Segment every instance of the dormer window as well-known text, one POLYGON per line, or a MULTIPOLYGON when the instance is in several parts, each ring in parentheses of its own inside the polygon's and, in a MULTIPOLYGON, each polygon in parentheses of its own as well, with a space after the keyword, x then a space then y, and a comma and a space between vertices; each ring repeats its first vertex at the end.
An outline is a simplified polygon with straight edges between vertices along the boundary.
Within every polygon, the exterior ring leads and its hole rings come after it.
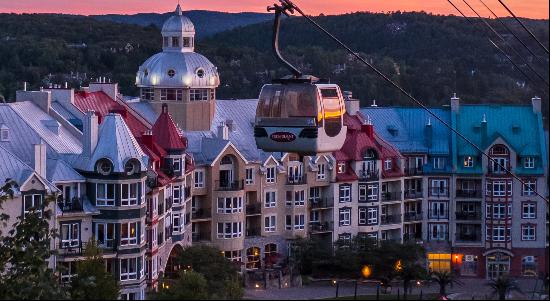
POLYGON ((9 128, 7 126, 3 125, 0 128, 0 141, 5 142, 9 141, 10 140, 9 133, 9 128))
POLYGON ((140 165, 138 161, 134 159, 130 159, 125 165, 125 172, 127 175, 131 175, 136 173, 139 172, 140 168, 139 167, 140 165))
POLYGON ((439 170, 444 169, 445 163, 445 158, 440 157, 437 157, 433 158, 433 169, 439 170))
POLYGON ((188 37, 184 37, 183 40, 183 47, 188 48, 193 47, 192 38, 188 37))
POLYGON ((173 171, 176 172, 180 172, 181 170, 181 158, 176 158, 174 159, 173 160, 173 171))
POLYGON ((107 176, 105 175, 109 175, 112 171, 113 167, 111 162, 107 159, 102 159, 98 161, 96 165, 96 171, 101 174, 107 176))
POLYGON ((168 69, 167 75, 171 78, 173 78, 175 76, 176 72, 174 69, 170 69, 169 71, 168 69))
POLYGON ((199 78, 203 78, 205 75, 205 73, 204 69, 200 68, 196 71, 196 73, 199 78))
POLYGON ((468 156, 464 157, 464 167, 468 168, 472 168, 474 165, 474 158, 471 156, 468 156))
POLYGON ((524 168, 528 168, 530 169, 535 168, 535 158, 533 157, 525 157, 524 160, 524 168))
POLYGON ((346 164, 344 162, 340 162, 339 164, 338 162, 337 168, 337 172, 340 174, 342 174, 346 172, 346 164))
POLYGON ((393 163, 391 159, 386 159, 384 162, 384 170, 387 171, 392 170, 392 163, 393 163))

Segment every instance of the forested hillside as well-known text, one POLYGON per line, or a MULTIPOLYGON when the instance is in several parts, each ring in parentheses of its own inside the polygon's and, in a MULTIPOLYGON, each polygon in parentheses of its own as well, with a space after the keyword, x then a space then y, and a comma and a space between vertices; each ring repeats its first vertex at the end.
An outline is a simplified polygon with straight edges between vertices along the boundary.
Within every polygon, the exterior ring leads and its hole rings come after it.
MULTIPOLYGON (((466 102, 502 102, 525 103, 534 95, 543 96, 547 106, 548 92, 540 82, 527 82, 489 43, 481 34, 482 27, 472 28, 463 18, 428 15, 423 13, 404 13, 382 14, 357 13, 338 16, 318 17, 319 22, 387 73, 414 95, 432 105, 446 104, 452 92, 457 92, 466 102)), ((26 15, 0 14, 0 95, 12 100, 16 90, 26 80, 34 88, 67 81, 78 87, 98 76, 105 76, 119 82, 124 93, 137 94, 134 84, 137 67, 150 56, 160 50, 160 31, 155 25, 143 26, 102 21, 92 17, 57 15, 26 15)), ((199 40, 196 50, 209 58, 220 69, 222 84, 218 94, 220 98, 242 98, 257 97, 260 87, 274 77, 285 75, 286 71, 275 60, 271 51, 271 24, 266 22, 233 29, 199 40)), ((365 104, 377 99, 379 104, 409 104, 399 94, 300 18, 292 18, 283 21, 282 43, 285 55, 305 72, 339 83, 344 89, 353 91, 355 96, 363 100, 365 104)), ((548 21, 531 21, 527 24, 543 42, 548 46, 548 21)), ((540 63, 514 44, 536 67, 542 75, 548 76, 548 58, 530 43, 545 63, 540 63)), ((517 30, 525 41, 530 41, 518 28, 517 30)), ((493 19, 491 23, 504 32, 493 19)), ((513 37, 505 36, 513 44, 513 37)))

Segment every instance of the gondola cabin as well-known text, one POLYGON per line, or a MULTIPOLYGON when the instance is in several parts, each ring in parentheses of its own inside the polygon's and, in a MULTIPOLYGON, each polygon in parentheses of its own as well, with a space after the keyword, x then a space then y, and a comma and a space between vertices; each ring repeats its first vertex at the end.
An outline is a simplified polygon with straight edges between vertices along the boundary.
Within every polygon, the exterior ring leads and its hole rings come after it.
POLYGON ((344 145, 347 129, 343 123, 343 116, 345 112, 344 100, 339 86, 334 84, 320 84, 309 82, 293 82, 287 83, 283 82, 266 85, 262 88, 257 109, 255 128, 255 136, 257 147, 267 152, 289 152, 304 155, 312 155, 339 150, 344 145))

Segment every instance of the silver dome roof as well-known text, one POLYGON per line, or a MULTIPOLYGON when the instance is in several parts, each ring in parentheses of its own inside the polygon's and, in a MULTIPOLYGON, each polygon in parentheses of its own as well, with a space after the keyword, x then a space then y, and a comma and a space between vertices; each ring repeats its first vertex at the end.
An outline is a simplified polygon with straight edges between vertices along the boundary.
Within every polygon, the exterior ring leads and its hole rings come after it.
POLYGON ((220 81, 217 69, 206 57, 194 52, 161 52, 151 57, 141 65, 137 74, 136 85, 139 87, 176 88, 214 88, 219 86, 220 81))
POLYGON ((195 34, 195 29, 194 25, 190 19, 182 14, 182 10, 179 3, 174 14, 168 19, 165 22, 162 29, 162 35, 167 36, 175 34, 190 33, 195 34))

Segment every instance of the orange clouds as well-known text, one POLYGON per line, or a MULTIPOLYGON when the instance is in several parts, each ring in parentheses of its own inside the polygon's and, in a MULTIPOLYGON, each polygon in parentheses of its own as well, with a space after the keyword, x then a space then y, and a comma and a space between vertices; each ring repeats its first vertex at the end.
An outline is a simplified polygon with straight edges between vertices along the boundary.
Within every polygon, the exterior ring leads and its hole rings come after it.
MULTIPOLYGON (((178 0, 45 0, 0 0, 0 12, 33 13, 49 12, 75 14, 106 14, 110 13, 127 14, 133 14, 141 12, 164 12, 173 10, 178 0)), ((451 6, 444 0, 334 0, 330 1, 322 0, 293 0, 309 14, 316 15, 321 13, 328 14, 337 14, 360 11, 380 12, 397 11, 424 11, 436 14, 457 14, 451 6)), ((250 11, 265 12, 267 7, 277 0, 179 0, 185 10, 211 10, 235 12, 250 11)), ((530 18, 549 19, 549 4, 547 0, 505 0, 514 12, 518 15, 530 18)), ((502 16, 508 15, 496 0, 485 0, 487 4, 502 16)), ((471 4, 481 13, 485 16, 489 15, 478 0, 470 0, 471 4)), ((467 12, 467 8, 461 0, 453 0, 456 4, 467 12)))

